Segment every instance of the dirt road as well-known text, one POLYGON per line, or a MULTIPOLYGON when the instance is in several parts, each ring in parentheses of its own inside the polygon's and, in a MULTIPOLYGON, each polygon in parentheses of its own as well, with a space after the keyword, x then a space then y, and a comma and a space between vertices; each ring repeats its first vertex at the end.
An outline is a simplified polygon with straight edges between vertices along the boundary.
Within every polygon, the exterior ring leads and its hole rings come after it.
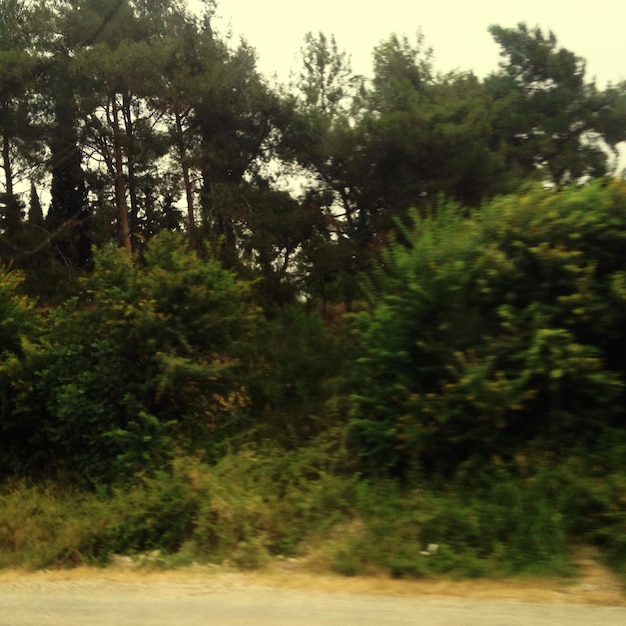
POLYGON ((219 626, 316 626, 366 626, 427 624, 431 626, 534 626, 549 625, 586 626, 623 626, 626 622, 626 606, 623 593, 599 578, 594 583, 582 580, 566 585, 522 581, 457 583, 425 581, 412 582, 369 579, 347 579, 329 576, 312 576, 286 570, 262 574, 194 572, 129 572, 109 570, 80 570, 69 572, 54 572, 29 575, 5 572, 0 575, 0 626, 204 626, 208 624, 219 626))
POLYGON ((110 626, 173 626, 238 625, 272 626, 351 625, 366 626, 427 624, 434 626, 480 625, 485 626, 536 626, 544 624, 570 626, 623 626, 626 622, 626 608, 582 605, 538 604, 507 600, 483 600, 443 597, 417 597, 413 598, 281 589, 266 587, 228 588, 198 583, 118 583, 110 581, 86 580, 0 586, 0 625, 5 626, 56 626, 65 625, 110 626))

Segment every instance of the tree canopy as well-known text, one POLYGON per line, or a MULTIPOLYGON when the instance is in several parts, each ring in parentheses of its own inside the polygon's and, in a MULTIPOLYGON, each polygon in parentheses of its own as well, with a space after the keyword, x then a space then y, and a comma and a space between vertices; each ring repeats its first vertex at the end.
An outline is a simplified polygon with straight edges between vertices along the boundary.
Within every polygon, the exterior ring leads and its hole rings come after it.
POLYGON ((374 261, 396 223, 413 207, 428 216, 446 199, 471 208, 499 194, 512 192, 531 178, 561 185, 610 173, 619 142, 626 140, 626 88, 619 84, 601 90, 585 78, 585 60, 558 45, 555 34, 521 24, 514 28, 492 26, 489 31, 501 48, 501 69, 482 80, 468 71, 439 75, 425 35, 418 30, 413 39, 392 34, 373 50, 373 77, 354 75, 348 54, 332 35, 308 33, 303 41, 301 69, 291 86, 272 85, 256 68, 256 52, 246 41, 234 42, 215 28, 216 6, 206 3, 201 14, 191 13, 183 2, 62 0, 57 2, 3 0, 0 4, 0 93, 3 189, 0 194, 0 256, 28 273, 24 285, 45 299, 55 298, 49 285, 62 279, 71 293, 77 274, 92 267, 92 249, 115 239, 130 254, 163 229, 182 231, 192 247, 218 256, 223 264, 249 278, 257 276, 265 304, 286 302, 298 295, 350 303, 357 292, 355 276, 374 261), (26 207, 35 202, 32 221, 26 207))

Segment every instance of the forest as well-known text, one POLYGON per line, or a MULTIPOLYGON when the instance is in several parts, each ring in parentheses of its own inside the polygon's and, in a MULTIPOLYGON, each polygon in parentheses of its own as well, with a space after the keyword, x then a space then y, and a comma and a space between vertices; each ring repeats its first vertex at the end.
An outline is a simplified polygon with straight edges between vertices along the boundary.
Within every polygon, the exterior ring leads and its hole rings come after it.
POLYGON ((255 48, 214 28, 220 7, 209 0, 194 14, 182 0, 0 0, 0 567, 66 567, 108 563, 114 554, 158 554, 158 565, 173 567, 202 561, 255 569, 276 558, 304 557, 317 545, 315 566, 348 575, 378 573, 400 577, 438 576, 573 575, 572 545, 596 545, 615 569, 626 577, 626 182, 619 170, 619 145, 626 140, 626 82, 600 88, 585 76, 585 61, 538 26, 488 27, 500 50, 499 70, 480 80, 470 71, 437 74, 427 39, 418 29, 413 39, 392 34, 373 50, 373 76, 355 75, 332 34, 307 33, 302 44, 300 69, 288 85, 274 84, 257 70, 255 48))

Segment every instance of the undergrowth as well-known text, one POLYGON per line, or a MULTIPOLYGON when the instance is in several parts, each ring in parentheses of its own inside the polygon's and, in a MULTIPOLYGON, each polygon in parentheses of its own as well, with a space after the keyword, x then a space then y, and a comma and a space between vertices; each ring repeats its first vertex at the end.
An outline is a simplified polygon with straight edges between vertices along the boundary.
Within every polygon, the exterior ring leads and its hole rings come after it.
POLYGON ((452 481, 419 481, 403 488, 391 481, 368 481, 350 472, 328 441, 294 451, 268 450, 235 452, 211 467, 190 457, 178 457, 170 468, 152 476, 138 476, 134 486, 86 493, 48 485, 28 485, 22 482, 5 482, 0 491, 0 566, 31 569, 75 566, 80 564, 107 565, 114 554, 135 555, 158 551, 159 558, 151 564, 173 568, 197 562, 226 564, 243 569, 259 568, 276 557, 303 557, 312 546, 325 553, 327 565, 345 575, 381 573, 396 577, 498 577, 522 574, 565 576, 574 574, 568 550, 572 544, 589 543, 599 546, 617 571, 626 572, 626 480, 617 470, 606 475, 575 458, 544 465, 531 472, 496 466, 490 471, 460 474, 452 481))

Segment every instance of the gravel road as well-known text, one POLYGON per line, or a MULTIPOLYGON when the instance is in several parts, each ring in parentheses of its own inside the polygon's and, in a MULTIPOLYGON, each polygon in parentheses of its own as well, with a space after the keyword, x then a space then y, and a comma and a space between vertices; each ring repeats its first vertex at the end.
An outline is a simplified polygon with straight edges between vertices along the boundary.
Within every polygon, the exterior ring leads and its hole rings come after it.
POLYGON ((0 580, 0 626, 201 626, 212 625, 299 626, 303 625, 346 626, 416 625, 443 626, 532 626, 551 625, 584 626, 623 626, 626 622, 626 607, 573 604, 521 602, 514 600, 484 599, 432 596, 392 597, 385 595, 283 588, 251 584, 226 585, 217 578, 182 580, 110 580, 99 578, 60 580, 25 577, 14 580, 0 580))

